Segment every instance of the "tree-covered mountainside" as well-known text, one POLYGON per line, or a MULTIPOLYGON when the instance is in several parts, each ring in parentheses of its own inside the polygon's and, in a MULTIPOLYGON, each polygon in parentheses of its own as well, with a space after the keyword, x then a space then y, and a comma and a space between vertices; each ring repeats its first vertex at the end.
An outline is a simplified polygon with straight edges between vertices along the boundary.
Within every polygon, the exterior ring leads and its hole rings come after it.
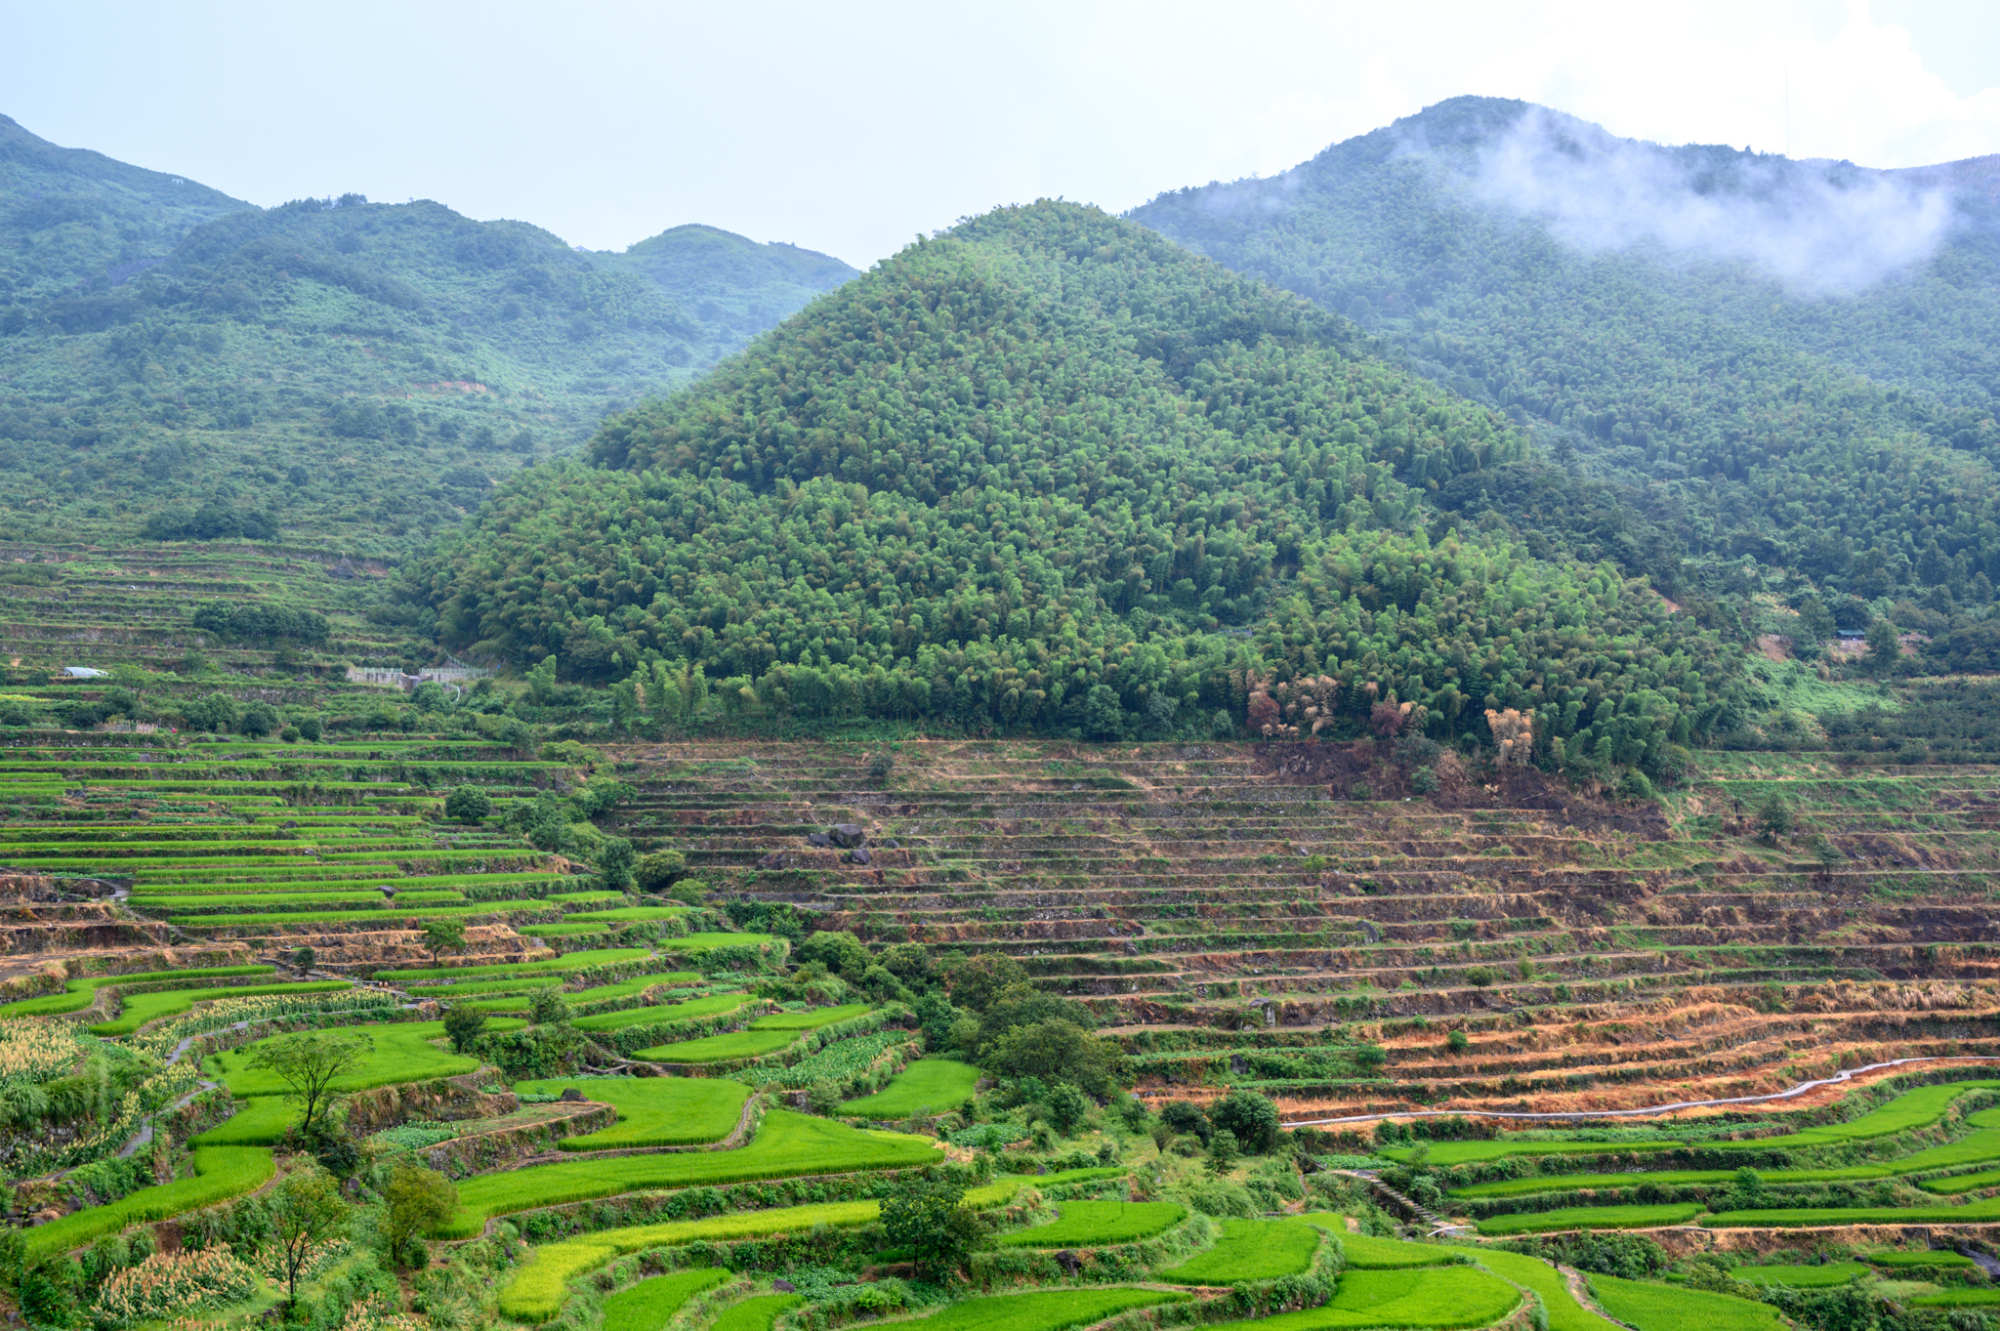
POLYGON ((128 165, 88 150, 62 148, 36 137, 10 118, 0 114, 0 333, 14 334, 50 302, 96 282, 117 283, 162 260, 195 226, 251 205, 180 177, 128 165))
POLYGON ((377 205, 352 195, 259 210, 197 185, 46 144, 7 121, 0 141, 0 534, 33 539, 59 524, 69 535, 100 539, 251 536, 332 541, 354 550, 390 551, 472 508, 497 475, 584 437, 606 411, 678 385, 854 272, 836 259, 700 227, 678 227, 620 254, 587 254, 524 222, 473 222, 436 203, 377 205))
MULTIPOLYGON (((1597 490, 1581 531, 1569 505, 1511 509, 1497 491, 1478 506, 1524 534, 1616 557, 1674 593, 1734 600, 1765 590, 1847 606, 1853 618, 1903 602, 1943 618, 1989 612, 2000 575, 2000 426, 2000 217, 1986 191, 1929 188, 1955 174, 1867 172, 1844 163, 1798 163, 1725 148, 1665 148, 1616 139, 1591 125, 1520 103, 1462 97, 1333 148, 1282 176, 1166 193, 1133 214, 1134 219, 1233 268, 1300 292, 1396 345, 1420 372, 1508 413, 1597 490), (1611 525, 1640 536, 1606 543, 1604 500, 1625 511, 1611 525)), ((1513 485, 1524 499, 1547 490, 1513 485)))
POLYGON ((804 312, 690 389, 610 419, 580 461, 508 479, 477 515, 444 536, 410 581, 450 647, 539 664, 531 677, 622 682, 632 706, 673 706, 699 667, 730 704, 795 716, 941 717, 962 725, 1116 737, 1240 725, 1262 671, 1322 681, 1289 720, 1357 725, 1391 702, 1414 704, 1436 734, 1486 733, 1485 708, 1531 707, 1548 719, 1543 739, 1623 762, 1666 761, 1670 745, 1741 720, 1723 645, 1611 567, 1535 558, 1520 542, 1457 528, 1427 493, 1520 462, 1529 442, 1502 417, 1375 358, 1349 322, 1095 210, 1048 202, 1000 210, 914 246, 804 312))

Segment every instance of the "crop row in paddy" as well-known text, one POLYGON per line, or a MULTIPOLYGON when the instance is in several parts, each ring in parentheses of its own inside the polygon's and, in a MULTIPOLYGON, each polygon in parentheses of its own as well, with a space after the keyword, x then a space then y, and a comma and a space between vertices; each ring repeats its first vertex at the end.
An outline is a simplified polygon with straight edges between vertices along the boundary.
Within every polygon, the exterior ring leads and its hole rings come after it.
POLYGON ((1158 1235, 1187 1219, 1187 1208, 1172 1202, 1070 1201, 1060 1203, 1058 1219, 1047 1224, 1000 1236, 999 1245, 1003 1247, 1055 1248, 1126 1243, 1158 1235))

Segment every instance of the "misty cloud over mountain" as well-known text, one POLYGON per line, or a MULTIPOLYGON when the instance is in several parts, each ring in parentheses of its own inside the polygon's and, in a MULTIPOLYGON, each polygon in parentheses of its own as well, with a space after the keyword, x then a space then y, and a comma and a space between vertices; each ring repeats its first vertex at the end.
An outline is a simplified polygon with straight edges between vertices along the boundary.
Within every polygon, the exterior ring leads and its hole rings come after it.
POLYGON ((1850 294, 1934 256, 1955 223, 1955 207, 1947 190, 1919 187, 1851 165, 1748 155, 1726 148, 1674 147, 1618 138, 1595 126, 1539 108, 1529 108, 1512 127, 1478 152, 1467 187, 1474 198, 1532 217, 1569 245, 1592 252, 1655 246, 1676 255, 1741 262, 1803 294, 1850 294))

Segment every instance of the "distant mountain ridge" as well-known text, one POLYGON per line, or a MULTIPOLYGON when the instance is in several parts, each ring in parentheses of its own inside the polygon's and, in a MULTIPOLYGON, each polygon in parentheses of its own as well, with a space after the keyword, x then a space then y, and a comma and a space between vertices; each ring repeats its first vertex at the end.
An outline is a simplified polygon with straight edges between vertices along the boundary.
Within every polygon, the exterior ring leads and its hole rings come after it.
POLYGON ((1129 216, 1234 269, 1270 279, 1354 319, 1434 380, 1506 411, 1540 438, 1543 453, 1598 490, 1592 532, 1546 526, 1576 505, 1536 503, 1534 520, 1504 497, 1538 490, 1509 485, 1442 497, 1583 554, 1608 554, 1697 603, 1755 592, 1792 604, 1814 595, 1848 621, 1900 604, 1903 622, 1942 633, 1957 617, 1988 614, 2000 576, 2000 425, 2000 226, 1986 192, 1991 158, 1890 173, 1839 163, 1803 163, 1721 146, 1664 147, 1622 139, 1584 121, 1522 102, 1460 97, 1331 148, 1281 175, 1164 193, 1129 216))
POLYGON ((789 245, 763 245, 712 227, 678 226, 618 253, 584 253, 526 222, 476 222, 430 200, 383 206, 353 195, 260 209, 190 181, 44 142, 9 119, 0 125, 0 527, 26 536, 50 527, 107 538, 287 534, 363 549, 388 549, 458 518, 500 474, 583 437, 607 411, 680 385, 856 272, 841 261, 789 245))

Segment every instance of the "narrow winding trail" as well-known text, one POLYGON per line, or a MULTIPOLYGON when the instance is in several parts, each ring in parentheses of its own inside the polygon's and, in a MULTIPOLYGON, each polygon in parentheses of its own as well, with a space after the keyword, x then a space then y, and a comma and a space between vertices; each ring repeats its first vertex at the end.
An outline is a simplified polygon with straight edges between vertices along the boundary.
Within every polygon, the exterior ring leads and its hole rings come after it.
MULTIPOLYGON (((219 1082, 204 1079, 197 1081, 195 1089, 171 1104, 163 1107, 146 1116, 138 1132, 115 1153, 118 1158, 128 1158, 152 1142, 154 1135, 154 1120, 160 1113, 171 1113, 186 1105, 199 1094, 221 1087, 219 1082)), ((164 1061, 166 1066, 174 1066, 185 1054, 199 1036, 189 1036, 183 1038, 164 1061)), ((250 1023, 244 1020, 227 1029, 246 1030, 250 1023)))
POLYGON ((1479 1117, 1529 1121, 1571 1121, 1654 1116, 1688 1109, 1768 1103, 1794 1098, 1823 1087, 1845 1083, 1864 1074, 1919 1063, 1992 1063, 1990 1059, 1962 1056, 1919 1056, 1878 1063, 1839 1072, 1830 1077, 1805 1081, 1787 1090, 1762 1095, 1685 1101, 1640 1108, 1550 1112, 1503 1111, 1473 1108, 1446 1110, 1404 1110, 1326 1118, 1286 1120, 1281 1125, 1286 1128, 1372 1122, 1390 1119, 1442 1117, 1479 1117))

